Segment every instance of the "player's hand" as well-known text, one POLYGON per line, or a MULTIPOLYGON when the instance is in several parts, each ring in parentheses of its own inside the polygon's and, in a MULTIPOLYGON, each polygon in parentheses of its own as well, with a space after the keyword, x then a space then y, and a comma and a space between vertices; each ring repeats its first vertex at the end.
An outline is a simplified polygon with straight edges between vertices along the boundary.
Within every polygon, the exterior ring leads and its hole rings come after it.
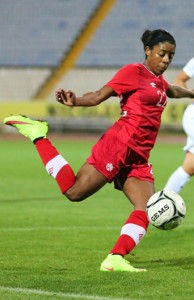
POLYGON ((61 103, 62 104, 69 106, 75 106, 76 104, 76 97, 75 93, 74 93, 70 90, 64 90, 60 88, 60 89, 55 92, 56 100, 57 101, 61 103))

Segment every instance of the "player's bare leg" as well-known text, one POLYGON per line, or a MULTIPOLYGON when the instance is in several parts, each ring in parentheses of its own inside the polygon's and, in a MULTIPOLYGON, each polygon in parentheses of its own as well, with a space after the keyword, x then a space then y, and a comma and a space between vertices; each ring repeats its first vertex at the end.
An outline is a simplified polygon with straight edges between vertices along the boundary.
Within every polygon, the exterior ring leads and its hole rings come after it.
POLYGON ((185 156, 185 159, 183 163, 183 168, 185 172, 191 176, 193 176, 194 174, 194 154, 190 152, 187 152, 185 156))
POLYGON ((90 196, 96 192, 104 186, 108 181, 106 177, 101 173, 93 167, 93 166, 86 162, 80 169, 76 177, 76 181, 75 182, 64 194, 69 200, 74 201, 81 201, 90 196))
POLYGON ((65 159, 61 156, 57 150, 51 143, 47 138, 48 126, 47 122, 38 121, 29 119, 25 116, 17 115, 19 116, 11 116, 5 119, 4 122, 6 124, 14 127, 19 130, 19 132, 30 139, 34 143, 41 158, 44 164, 49 175, 51 175, 57 182, 60 188, 62 193, 67 196, 68 199, 72 201, 81 201, 88 197, 97 191, 103 186, 107 183, 107 179, 104 175, 99 172, 91 165, 86 162, 81 168, 77 175, 75 175, 71 167, 65 159))
POLYGON ((129 177, 131 178, 127 178, 123 186, 123 191, 127 197, 133 205, 135 210, 141 210, 146 211, 146 206, 149 199, 155 192, 154 184, 151 182, 143 180, 140 180, 134 177, 129 177))
POLYGON ((126 180, 123 186, 123 191, 127 197, 133 205, 135 209, 131 214, 122 228, 120 236, 115 245, 106 259, 102 262, 100 270, 103 271, 119 271, 136 272, 145 271, 145 269, 140 269, 132 267, 127 260, 124 259, 124 256, 132 251, 135 246, 136 246, 146 233, 149 222, 148 223, 147 215, 145 211, 147 202, 154 193, 155 192, 154 185, 152 182, 140 180, 134 177, 131 177, 126 180))

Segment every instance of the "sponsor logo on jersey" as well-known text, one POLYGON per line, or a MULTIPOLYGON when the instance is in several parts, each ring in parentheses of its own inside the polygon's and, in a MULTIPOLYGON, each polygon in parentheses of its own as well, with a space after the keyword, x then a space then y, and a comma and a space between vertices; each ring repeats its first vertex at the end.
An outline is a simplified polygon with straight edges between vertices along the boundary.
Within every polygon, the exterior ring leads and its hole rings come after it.
POLYGON ((154 88, 156 88, 156 83, 152 82, 149 84, 154 88))

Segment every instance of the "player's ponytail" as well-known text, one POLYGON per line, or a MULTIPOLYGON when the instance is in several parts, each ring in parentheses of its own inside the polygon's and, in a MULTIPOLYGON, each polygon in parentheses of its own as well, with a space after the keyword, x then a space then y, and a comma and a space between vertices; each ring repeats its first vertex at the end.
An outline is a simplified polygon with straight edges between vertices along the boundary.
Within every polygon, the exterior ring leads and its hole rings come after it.
POLYGON ((160 43, 167 42, 168 42, 176 47, 176 43, 174 37, 168 32, 162 29, 158 29, 151 31, 146 29, 141 38, 142 42, 143 42, 144 48, 144 50, 146 46, 149 46, 151 50, 155 45, 156 45, 160 43))

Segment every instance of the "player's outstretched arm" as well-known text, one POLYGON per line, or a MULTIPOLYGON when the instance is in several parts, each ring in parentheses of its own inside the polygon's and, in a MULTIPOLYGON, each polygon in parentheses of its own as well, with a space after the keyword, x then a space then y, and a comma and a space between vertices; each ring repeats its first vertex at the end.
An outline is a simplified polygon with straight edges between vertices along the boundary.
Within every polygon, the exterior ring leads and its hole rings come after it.
POLYGON ((191 78, 182 70, 179 74, 175 79, 173 83, 176 85, 182 86, 184 88, 188 89, 187 84, 186 86, 186 82, 191 78))
POLYGON ((110 87, 108 86, 104 86, 99 90, 95 92, 91 92, 83 95, 84 96, 78 97, 75 94, 75 93, 70 90, 68 90, 60 89, 55 92, 56 100, 62 104, 69 106, 95 106, 106 100, 112 96, 116 96, 116 94, 114 90, 110 87))
POLYGON ((167 96, 170 98, 194 98, 194 90, 190 90, 174 84, 169 84, 168 87, 167 92, 167 96))

